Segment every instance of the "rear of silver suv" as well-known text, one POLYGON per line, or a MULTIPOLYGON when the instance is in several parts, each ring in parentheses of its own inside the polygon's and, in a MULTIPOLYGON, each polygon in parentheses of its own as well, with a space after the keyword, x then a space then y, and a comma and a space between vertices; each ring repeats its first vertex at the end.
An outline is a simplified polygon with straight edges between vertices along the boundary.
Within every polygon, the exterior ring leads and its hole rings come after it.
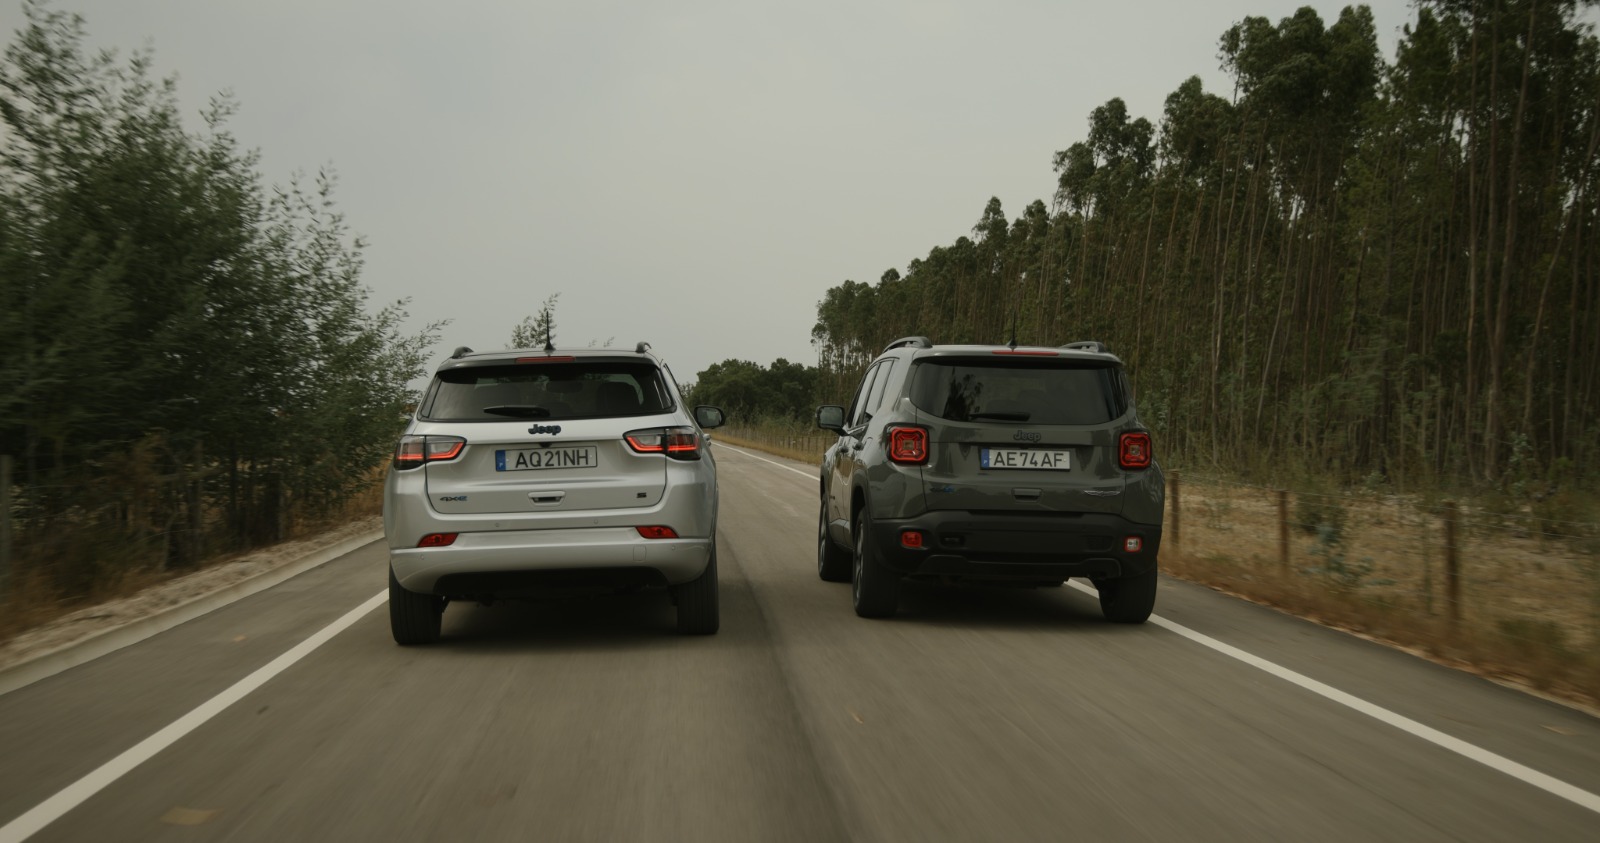
POLYGON ((715 465, 704 430, 722 424, 722 411, 709 406, 687 411, 670 370, 641 343, 636 350, 513 351, 475 354, 464 348, 439 367, 397 447, 385 489, 384 524, 390 551, 390 613, 393 636, 400 645, 437 641, 445 603, 666 588, 677 604, 678 630, 690 634, 713 634, 719 627, 715 539, 717 496, 715 465))
POLYGON ((900 581, 908 576, 936 581, 1057 586, 1070 577, 1087 578, 1097 586, 1104 615, 1116 622, 1143 623, 1154 608, 1165 482, 1152 454, 1150 433, 1139 421, 1122 362, 1095 341, 1057 347, 937 346, 921 336, 892 342, 867 370, 850 407, 824 406, 818 410, 818 425, 841 436, 823 457, 818 535, 818 571, 823 580, 851 580, 854 609, 865 618, 895 614, 900 581))

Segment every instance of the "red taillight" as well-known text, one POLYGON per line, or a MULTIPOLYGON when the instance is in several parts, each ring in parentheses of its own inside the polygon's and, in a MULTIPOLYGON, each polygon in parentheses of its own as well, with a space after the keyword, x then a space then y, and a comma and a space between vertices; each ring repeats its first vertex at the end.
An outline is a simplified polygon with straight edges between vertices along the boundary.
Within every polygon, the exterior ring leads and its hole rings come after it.
POLYGON ((887 430, 889 441, 889 459, 895 463, 908 464, 922 464, 928 460, 928 433, 926 429, 918 427, 891 426, 887 430))
POLYGON ((393 463, 395 468, 405 470, 417 467, 425 463, 452 460, 459 456, 465 447, 466 440, 460 437, 407 435, 401 437, 394 456, 393 463))
POLYGON ((518 364, 532 363, 563 363, 572 362, 576 359, 572 356, 543 356, 539 357, 520 357, 515 360, 518 364))
POLYGON ((451 546, 459 534, 456 533, 435 533, 424 536, 416 546, 420 548, 451 546))
POLYGON ((1152 457, 1151 439, 1148 433, 1140 432, 1129 432, 1122 434, 1119 440, 1119 465, 1125 469, 1142 469, 1147 468, 1151 465, 1152 457))
POLYGON ((924 535, 921 531, 915 530, 903 530, 900 536, 900 541, 903 547, 910 549, 920 549, 924 547, 924 535))
POLYGON ((1137 536, 1127 536, 1124 542, 1124 551, 1130 553, 1136 553, 1142 551, 1142 539, 1137 536))
POLYGON ((679 538, 677 534, 672 528, 665 526, 640 526, 635 529, 643 538, 650 539, 672 539, 679 538))
POLYGON ((625 433, 624 439, 632 450, 639 453, 662 453, 671 458, 683 460, 700 460, 700 435, 693 427, 675 427, 673 428, 637 430, 625 433))
POLYGON ((1002 355, 1033 356, 1059 356, 1059 352, 1046 350, 1012 349, 1001 349, 992 351, 993 354, 1002 355))

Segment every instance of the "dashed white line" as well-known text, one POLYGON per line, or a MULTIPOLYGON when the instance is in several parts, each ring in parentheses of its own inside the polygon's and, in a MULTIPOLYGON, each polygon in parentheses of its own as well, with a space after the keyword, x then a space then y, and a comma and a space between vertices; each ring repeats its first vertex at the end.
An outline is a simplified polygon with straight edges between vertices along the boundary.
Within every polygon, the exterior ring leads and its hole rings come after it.
POLYGON ((172 723, 101 766, 0 828, 0 843, 19 843, 44 828, 161 751, 170 746, 323 645, 388 599, 387 588, 281 655, 172 723))
MULTIPOLYGON (((1235 659, 1365 715, 1592 811, 1600 814, 1600 796, 1427 726, 1416 721, 1164 618, 1152 615, 1149 622, 1226 656, 1235 659)), ((1080 591, 1093 595, 1098 593, 1092 587, 1070 580, 1068 585, 1080 591)))

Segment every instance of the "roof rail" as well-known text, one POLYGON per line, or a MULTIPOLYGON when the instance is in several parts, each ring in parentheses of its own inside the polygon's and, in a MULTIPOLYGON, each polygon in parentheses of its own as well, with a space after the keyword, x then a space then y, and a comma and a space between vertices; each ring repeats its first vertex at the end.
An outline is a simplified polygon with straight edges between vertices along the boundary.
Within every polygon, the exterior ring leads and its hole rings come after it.
POLYGON ((471 348, 463 345, 456 348, 452 354, 450 359, 457 359, 474 352, 471 348))
POLYGON ((925 349, 932 348, 932 343, 926 336, 909 336, 891 342, 884 350, 886 352, 898 347, 909 347, 921 349, 925 349))
POLYGON ((1108 346, 1102 342, 1096 341, 1079 341, 1063 345, 1062 348, 1076 350, 1082 350, 1097 353, 1110 353, 1108 346))
POLYGON ((635 351, 639 354, 643 354, 652 346, 647 342, 641 341, 637 343, 635 351))

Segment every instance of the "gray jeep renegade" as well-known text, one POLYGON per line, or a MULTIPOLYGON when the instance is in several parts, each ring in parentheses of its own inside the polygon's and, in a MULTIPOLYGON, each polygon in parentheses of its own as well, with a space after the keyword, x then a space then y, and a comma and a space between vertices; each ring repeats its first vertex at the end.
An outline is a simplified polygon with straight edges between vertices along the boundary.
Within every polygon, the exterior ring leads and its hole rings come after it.
POLYGON ((1153 611, 1164 506, 1164 477, 1152 455, 1150 432, 1139 422, 1122 362, 1097 342, 1079 342, 1055 348, 975 345, 936 346, 923 336, 893 341, 868 369, 848 409, 833 404, 818 407, 817 425, 840 436, 822 459, 817 571, 824 581, 851 581, 854 609, 862 617, 889 617, 897 611, 899 586, 903 578, 1029 586, 1057 586, 1070 577, 1088 578, 1097 588, 1104 617, 1114 622, 1143 623, 1153 611))

